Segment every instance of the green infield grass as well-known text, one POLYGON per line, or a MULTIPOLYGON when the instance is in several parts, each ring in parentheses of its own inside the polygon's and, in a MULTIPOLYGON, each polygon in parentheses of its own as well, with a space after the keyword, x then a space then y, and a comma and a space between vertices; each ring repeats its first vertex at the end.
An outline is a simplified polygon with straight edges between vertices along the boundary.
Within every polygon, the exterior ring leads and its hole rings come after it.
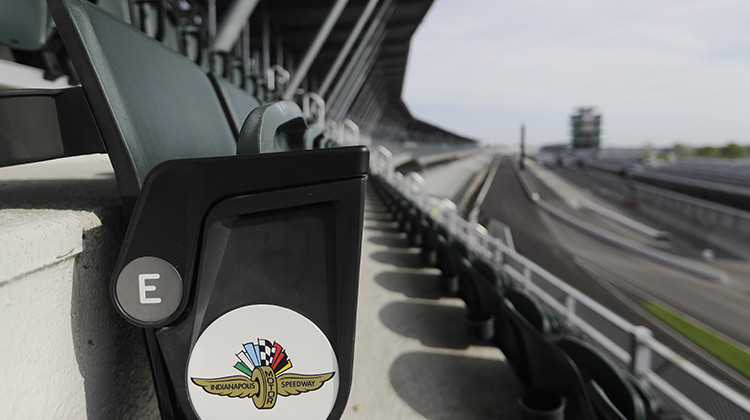
POLYGON ((748 350, 704 326, 700 325, 684 316, 660 304, 649 302, 642 302, 641 304, 645 309, 675 330, 711 354, 746 377, 750 378, 750 353, 748 350))

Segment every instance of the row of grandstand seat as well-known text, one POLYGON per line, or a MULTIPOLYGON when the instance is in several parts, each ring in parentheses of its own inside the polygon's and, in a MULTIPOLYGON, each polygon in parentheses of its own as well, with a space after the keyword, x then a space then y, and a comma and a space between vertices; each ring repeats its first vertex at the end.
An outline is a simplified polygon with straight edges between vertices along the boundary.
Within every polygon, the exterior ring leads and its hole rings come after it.
POLYGON ((446 291, 460 297, 466 303, 468 326, 490 326, 478 332, 502 350, 515 373, 529 391, 528 395, 561 396, 565 398, 565 419, 665 419, 680 418, 679 414, 663 409, 659 400, 639 381, 623 369, 613 363, 607 356, 568 327, 557 315, 511 280, 483 257, 471 255, 468 245, 449 233, 446 229, 404 197, 399 191, 381 178, 375 176, 370 180, 394 219, 406 234, 410 245, 420 247, 423 265, 438 267, 447 285, 446 291))
MULTIPOLYGON (((207 13, 197 1, 167 0, 133 2, 129 0, 98 0, 92 2, 118 20, 136 27, 171 50, 186 57, 207 72, 262 101, 272 99, 272 94, 265 90, 264 81, 257 68, 248 72, 242 60, 236 52, 211 51, 207 33, 207 13)), ((66 72, 72 72, 70 80, 73 85, 78 83, 77 76, 67 63, 62 64, 57 60, 67 60, 62 51, 57 30, 54 26, 47 10, 46 0, 29 0, 4 7, 5 15, 0 17, 0 44, 5 44, 14 49, 23 60, 34 62, 44 67, 47 79, 54 79, 66 72), (35 55, 42 56, 41 60, 29 59, 35 55)))
POLYGON ((720 162, 704 160, 688 160, 651 167, 649 169, 659 172, 681 176, 685 177, 736 185, 750 186, 750 181, 747 180, 750 173, 750 164, 747 160, 741 161, 731 161, 726 159, 720 162))
MULTIPOLYGON (((148 172, 158 164, 167 160, 291 150, 305 150, 336 146, 336 142, 318 125, 308 125, 298 106, 291 102, 262 103, 246 90, 202 68, 166 46, 145 35, 142 31, 86 1, 50 2, 58 30, 80 77, 85 99, 96 123, 96 129, 113 164, 122 196, 133 198, 137 196, 148 172), (81 11, 73 14, 73 8, 81 11)), ((7 91, 2 95, 16 98, 47 95, 61 101, 66 97, 57 91, 7 91)), ((66 140, 77 143, 96 140, 87 138, 62 139, 62 148, 55 145, 52 149, 67 150, 66 140)), ((29 156, 28 161, 60 157, 40 152, 39 157, 29 156)), ((81 114, 90 111, 81 109, 74 111, 81 114)), ((96 150, 96 145, 86 150, 96 150)))

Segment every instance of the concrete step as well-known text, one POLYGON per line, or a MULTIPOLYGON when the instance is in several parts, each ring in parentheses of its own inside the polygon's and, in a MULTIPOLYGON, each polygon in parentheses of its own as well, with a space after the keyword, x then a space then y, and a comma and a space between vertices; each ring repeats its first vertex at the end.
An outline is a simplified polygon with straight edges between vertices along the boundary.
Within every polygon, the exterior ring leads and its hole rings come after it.
POLYGON ((517 400, 522 388, 500 350, 488 343, 476 342, 469 338, 465 323, 465 306, 459 298, 444 296, 438 269, 421 267, 418 248, 409 247, 405 234, 400 232, 372 190, 368 190, 364 226, 353 387, 343 419, 411 419, 428 418, 432 419, 485 418, 520 419, 517 400))

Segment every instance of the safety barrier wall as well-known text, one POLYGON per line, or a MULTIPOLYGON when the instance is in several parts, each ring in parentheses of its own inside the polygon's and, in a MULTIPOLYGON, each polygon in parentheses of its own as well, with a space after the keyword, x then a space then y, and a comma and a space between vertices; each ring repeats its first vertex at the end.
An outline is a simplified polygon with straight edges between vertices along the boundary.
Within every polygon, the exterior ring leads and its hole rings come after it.
POLYGON ((403 175, 394 171, 392 153, 380 145, 371 156, 371 173, 400 192, 403 196, 451 234, 453 238, 466 244, 472 258, 482 258, 493 263, 496 268, 512 280, 514 284, 535 296, 564 319, 570 326, 579 330, 598 346, 630 371, 635 377, 651 386, 666 401, 677 407, 691 418, 702 419, 746 419, 750 414, 750 400, 710 375, 655 339, 648 328, 634 325, 580 292, 507 246, 499 239, 490 236, 484 227, 461 218, 452 203, 424 194, 424 182, 418 174, 403 175))
POLYGON ((636 182, 627 183, 617 176, 589 171, 584 172, 576 169, 566 168, 562 174, 574 180, 602 186, 610 190, 625 194, 633 193, 640 203, 649 205, 676 213, 692 220, 698 220, 704 224, 724 229, 729 229, 750 234, 750 213, 720 204, 710 202, 689 196, 636 182))

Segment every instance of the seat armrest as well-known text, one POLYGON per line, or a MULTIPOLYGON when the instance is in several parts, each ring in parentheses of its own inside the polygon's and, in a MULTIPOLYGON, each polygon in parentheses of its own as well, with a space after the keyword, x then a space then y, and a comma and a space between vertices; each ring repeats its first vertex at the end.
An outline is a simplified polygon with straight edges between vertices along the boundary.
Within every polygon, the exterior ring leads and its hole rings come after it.
POLYGON ((290 101, 280 101, 256 107, 247 117, 239 133, 237 149, 237 154, 249 154, 279 152, 305 149, 304 134, 307 129, 307 124, 301 111, 295 103, 290 101))

